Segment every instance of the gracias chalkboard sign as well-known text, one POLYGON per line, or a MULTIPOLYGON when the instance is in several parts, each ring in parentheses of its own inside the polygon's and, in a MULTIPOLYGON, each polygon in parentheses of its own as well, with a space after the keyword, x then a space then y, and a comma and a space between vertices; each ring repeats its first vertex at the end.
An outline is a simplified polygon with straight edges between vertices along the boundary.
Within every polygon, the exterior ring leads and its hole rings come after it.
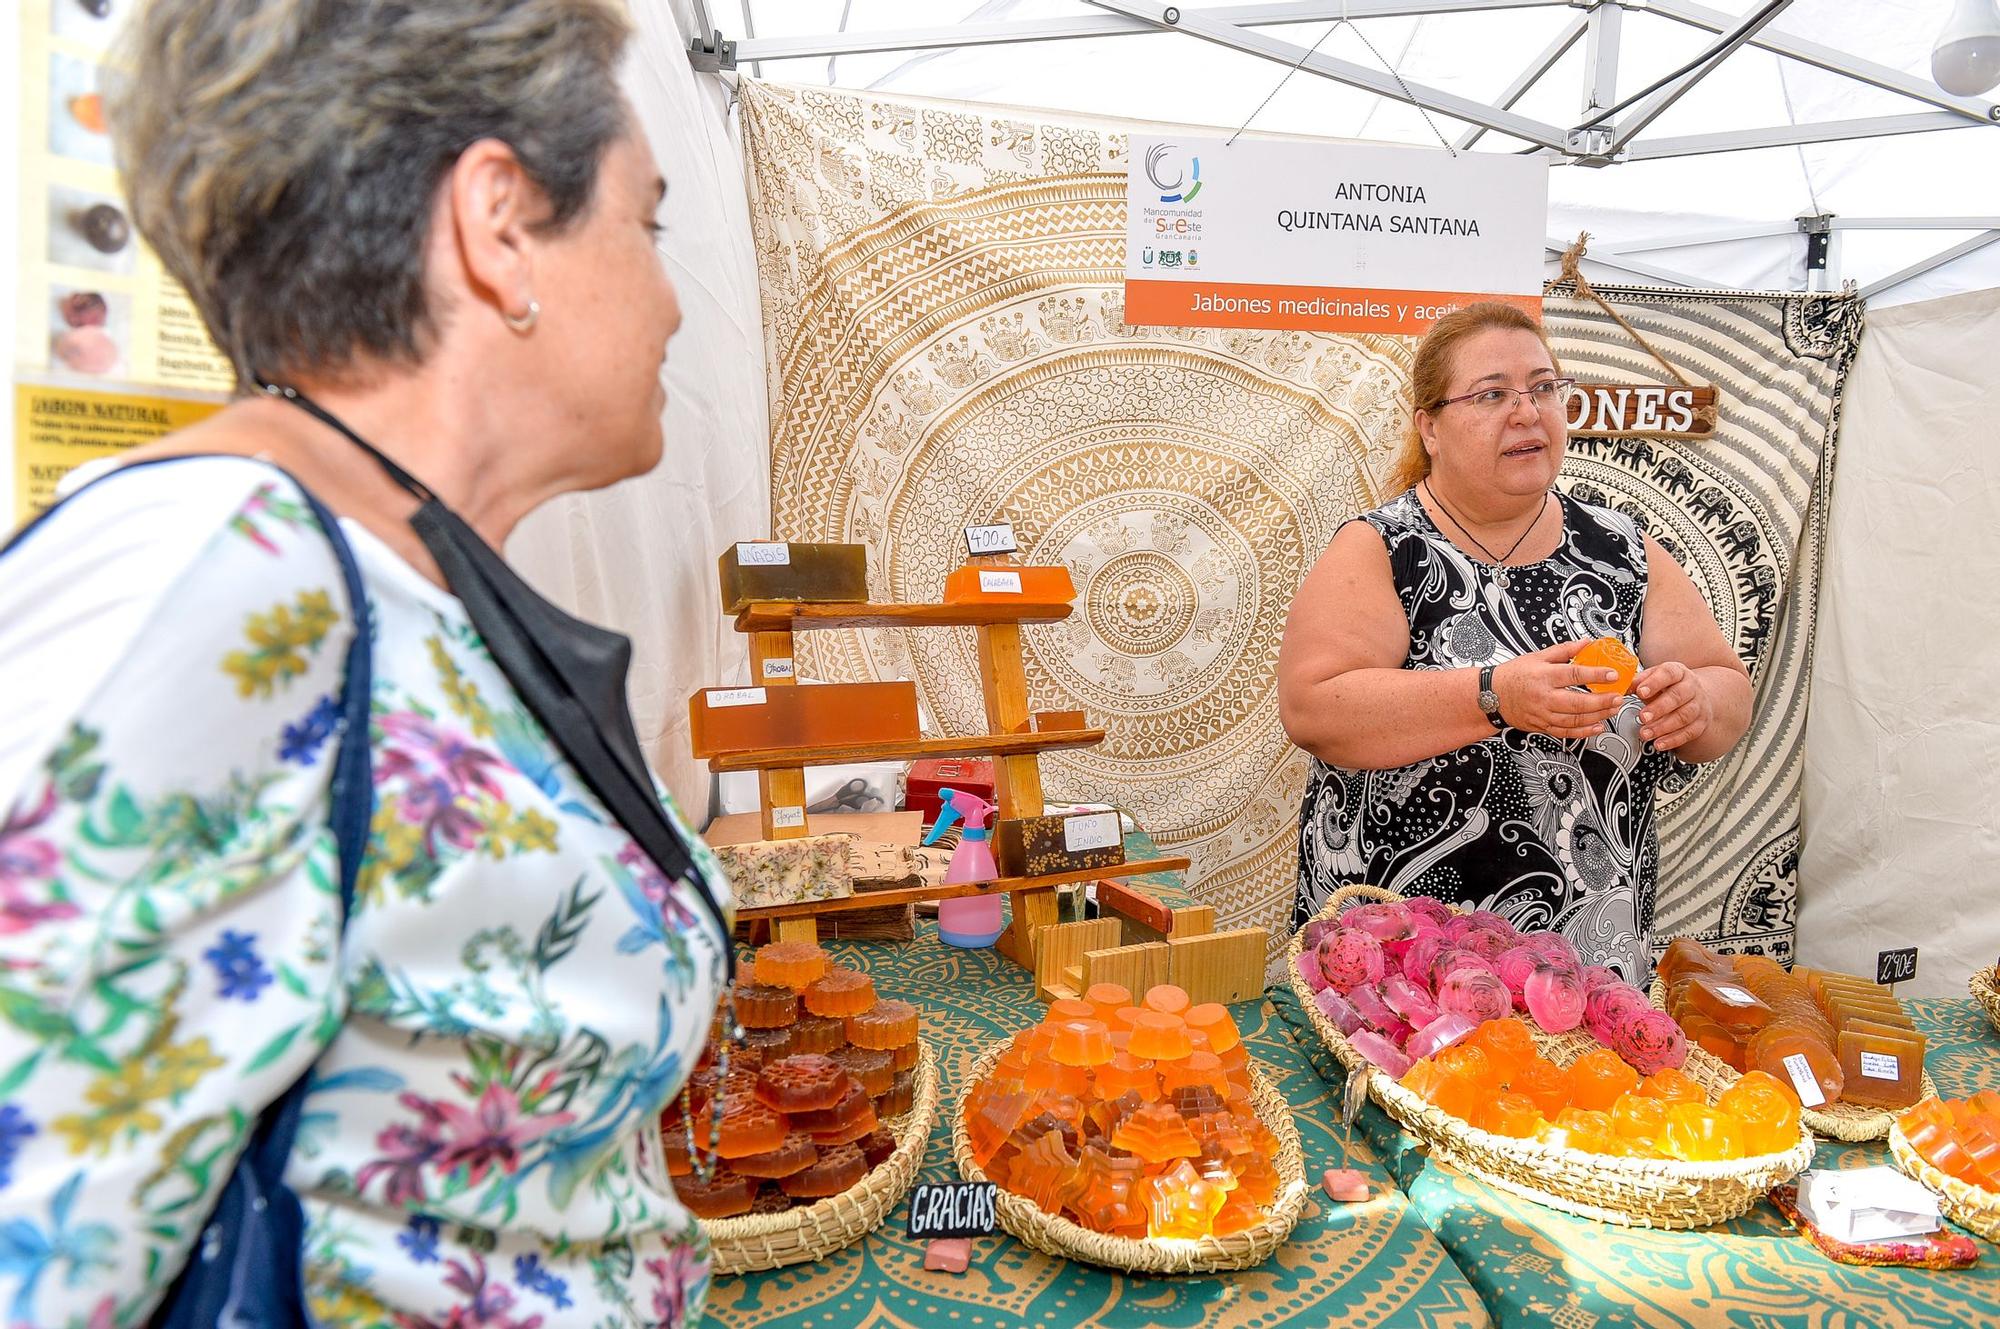
POLYGON ((989 1182, 921 1184, 914 1188, 910 1201, 907 1234, 911 1241, 991 1235, 996 1227, 995 1185, 989 1182))
POLYGON ((1572 435, 1607 438, 1704 438, 1712 435, 1716 426, 1718 394, 1713 386, 1578 383, 1568 403, 1568 429, 1572 435))

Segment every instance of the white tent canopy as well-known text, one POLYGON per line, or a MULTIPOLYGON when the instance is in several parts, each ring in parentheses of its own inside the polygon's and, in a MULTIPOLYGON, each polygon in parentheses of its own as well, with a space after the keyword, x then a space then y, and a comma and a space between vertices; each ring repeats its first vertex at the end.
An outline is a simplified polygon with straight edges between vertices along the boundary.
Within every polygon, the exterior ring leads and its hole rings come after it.
POLYGON ((1549 235, 1557 248, 1588 229, 1593 260, 1627 279, 1734 288, 1798 290, 1857 282, 1876 307, 2000 284, 2000 155, 2000 127, 1990 100, 1946 95, 1929 76, 1930 47, 1951 6, 1945 0, 1727 0, 1728 9, 1679 0, 1313 0, 1251 5, 1198 0, 1175 6, 1178 32, 1158 27, 1167 4, 1144 0, 682 0, 692 26, 734 42, 738 65, 765 78, 1233 129, 1253 115, 1252 131, 1543 153, 1552 159, 1549 235), (1569 132, 1705 54, 1718 58, 1694 81, 1668 85, 1596 127, 1622 139, 1610 165, 1589 165, 1526 137, 1532 130, 1571 150, 1601 149, 1604 139, 1569 132), (1832 241, 1825 274, 1809 278, 1801 218, 1831 216, 1832 241), (1398 76, 1428 111, 1401 101, 1398 76), (1523 131, 1485 130, 1473 116, 1523 131), (1830 133, 1868 136, 1808 142, 1830 133), (1305 67, 1285 75, 1318 42, 1305 67))

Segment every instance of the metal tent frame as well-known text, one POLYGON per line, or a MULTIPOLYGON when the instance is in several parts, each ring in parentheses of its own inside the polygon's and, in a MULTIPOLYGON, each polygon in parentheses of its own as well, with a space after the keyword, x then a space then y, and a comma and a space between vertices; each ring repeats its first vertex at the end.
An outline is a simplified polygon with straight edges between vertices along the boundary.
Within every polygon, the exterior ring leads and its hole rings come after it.
MULTIPOLYGON (((1763 0, 1746 15, 1733 15, 1690 0, 1282 0, 1262 4, 1178 5, 1158 0, 1088 0, 1101 14, 791 37, 755 37, 749 0, 739 0, 744 37, 730 41, 711 25, 705 0, 693 0, 699 31, 689 52, 698 69, 728 69, 765 61, 1177 32, 1421 109, 1464 125, 1453 148, 1516 151, 1578 166, 1606 168, 1629 162, 1967 128, 2000 128, 2000 103, 1946 93, 1928 80, 1771 27, 1794 0, 1763 0), (1439 16, 1481 11, 1559 8, 1577 13, 1489 104, 1302 47, 1264 29, 1339 19, 1439 16), (1653 121, 1744 48, 1760 50, 1899 95, 1928 109, 1900 114, 1669 137, 1645 135, 1653 121), (1692 60, 1649 87, 1618 98, 1619 53, 1628 15, 1650 15, 1712 34, 1713 40, 1692 60), (1512 109, 1580 42, 1586 47, 1578 118, 1568 125, 1545 122, 1512 109)), ((1711 284, 1638 256, 1666 250, 1797 233, 1805 240, 1809 289, 1825 289, 1838 281, 1839 237, 1850 230, 1971 231, 1972 236, 1868 285, 1861 293, 1870 297, 2000 240, 2000 217, 1805 217, 1592 248, 1590 260, 1641 277, 1692 287, 1711 284)))

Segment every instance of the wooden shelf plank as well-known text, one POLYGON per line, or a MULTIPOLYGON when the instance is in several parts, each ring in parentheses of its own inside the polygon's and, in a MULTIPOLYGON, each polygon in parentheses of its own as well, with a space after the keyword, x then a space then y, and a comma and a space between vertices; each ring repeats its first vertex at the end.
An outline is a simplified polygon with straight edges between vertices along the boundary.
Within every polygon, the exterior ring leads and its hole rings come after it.
POLYGON ((821 914, 992 894, 1014 894, 1103 879, 1143 875, 1158 872, 1188 870, 1191 861, 1185 858, 1165 858, 1127 863, 1111 869, 1091 869, 1033 877, 1004 878, 981 883, 968 883, 861 892, 845 898, 743 909, 737 913, 738 921, 813 916, 821 914))
POLYGON ((753 602, 737 613, 734 626, 741 633, 882 626, 887 627, 983 626, 1001 624, 1061 622, 1073 613, 1073 603, 1000 603, 986 602, 958 604, 753 602))
POLYGON ((927 739, 898 743, 857 744, 819 748, 793 747, 741 750, 706 757, 713 772, 729 772, 926 758, 982 755, 1011 756, 1061 749, 1093 746, 1103 741, 1106 731, 1096 729, 927 739))

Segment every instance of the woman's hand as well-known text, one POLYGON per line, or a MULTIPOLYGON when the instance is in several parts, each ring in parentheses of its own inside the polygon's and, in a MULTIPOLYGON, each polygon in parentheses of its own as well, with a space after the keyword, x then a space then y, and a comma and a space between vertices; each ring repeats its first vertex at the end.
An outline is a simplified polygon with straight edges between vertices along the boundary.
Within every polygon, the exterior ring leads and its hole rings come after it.
POLYGON ((1584 639, 1564 643, 1507 661, 1496 668, 1493 681, 1503 719, 1513 727, 1563 739, 1587 739, 1605 732, 1605 722, 1619 709, 1622 696, 1573 690, 1584 683, 1609 681, 1618 677, 1614 669, 1577 666, 1568 662, 1589 642, 1584 639))
POLYGON ((1645 704, 1640 717, 1642 738, 1650 740, 1657 751, 1670 751, 1697 740, 1708 731, 1715 714, 1713 700, 1702 674, 1678 661, 1667 661, 1644 670, 1635 678, 1634 691, 1645 704))

